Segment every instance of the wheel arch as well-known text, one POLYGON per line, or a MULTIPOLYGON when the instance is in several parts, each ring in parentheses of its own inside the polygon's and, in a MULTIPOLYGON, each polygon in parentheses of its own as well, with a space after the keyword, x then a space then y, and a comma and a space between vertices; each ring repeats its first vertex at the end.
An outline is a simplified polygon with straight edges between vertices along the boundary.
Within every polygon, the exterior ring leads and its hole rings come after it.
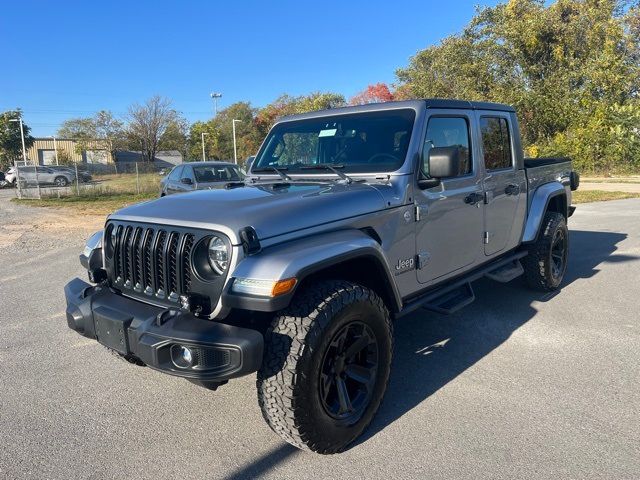
POLYGON ((317 235, 292 242, 267 248, 258 254, 247 257, 241 261, 231 275, 233 277, 280 280, 295 277, 297 281, 295 288, 288 294, 273 298, 258 299, 231 292, 232 281, 228 282, 223 295, 223 304, 232 308, 262 311, 276 311, 288 306, 295 294, 311 282, 322 279, 341 279, 358 283, 373 290, 383 299, 390 310, 396 312, 400 310, 402 304, 400 295, 385 258, 381 245, 371 236, 360 230, 352 229, 317 235))
POLYGON ((547 212, 556 212, 562 214, 567 220, 568 214, 568 207, 567 194, 564 186, 559 182, 552 182, 539 186, 535 191, 530 205, 521 243, 526 243, 533 242, 537 239, 544 217, 547 212))

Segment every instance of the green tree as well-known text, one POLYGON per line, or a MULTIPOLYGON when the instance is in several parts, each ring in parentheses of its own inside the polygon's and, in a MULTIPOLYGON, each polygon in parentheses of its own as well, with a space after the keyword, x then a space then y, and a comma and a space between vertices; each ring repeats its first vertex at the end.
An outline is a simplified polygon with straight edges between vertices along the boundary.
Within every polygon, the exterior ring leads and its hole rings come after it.
POLYGON ((399 82, 395 96, 402 98, 438 97, 496 101, 514 105, 518 109, 527 154, 559 154, 572 156, 580 169, 588 171, 626 170, 640 167, 637 124, 640 107, 638 95, 640 91, 640 9, 620 0, 559 0, 551 5, 539 0, 511 0, 493 7, 482 8, 462 32, 446 38, 439 44, 418 52, 410 61, 408 66, 397 71, 399 82))
POLYGON ((114 159, 116 151, 128 148, 128 139, 125 131, 123 122, 115 118, 111 112, 106 110, 101 110, 92 117, 74 118, 64 121, 57 133, 58 138, 67 138, 76 140, 76 149, 77 153, 88 150, 104 150, 109 151, 114 159))
MULTIPOLYGON (((16 161, 22 161, 22 142, 19 122, 13 121, 19 119, 22 114, 21 109, 10 111, 6 111, 0 114, 0 170, 5 170, 16 161)), ((31 128, 23 122, 23 128, 25 140, 25 146, 27 149, 34 144, 34 139, 30 134, 31 128)))

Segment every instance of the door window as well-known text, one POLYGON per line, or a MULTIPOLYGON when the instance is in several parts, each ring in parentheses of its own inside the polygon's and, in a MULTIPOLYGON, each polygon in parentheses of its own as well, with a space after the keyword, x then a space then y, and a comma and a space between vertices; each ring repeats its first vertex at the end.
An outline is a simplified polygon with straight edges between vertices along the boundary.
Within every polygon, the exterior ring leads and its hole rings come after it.
POLYGON ((480 122, 485 166, 488 171, 510 168, 512 165, 512 157, 511 153, 509 132, 507 120, 501 117, 482 117, 480 122))
POLYGON ((179 166, 174 168, 174 169, 170 174, 168 178, 170 181, 174 181, 176 182, 180 180, 183 167, 179 166))
POLYGON ((451 147, 456 146, 461 149, 463 162, 461 166, 459 174, 460 176, 468 174, 472 172, 472 166, 470 150, 470 140, 469 125, 466 119, 462 117, 431 117, 428 124, 425 140, 423 147, 422 162, 422 168, 425 175, 429 176, 429 169, 428 160, 430 150, 435 147, 451 147))

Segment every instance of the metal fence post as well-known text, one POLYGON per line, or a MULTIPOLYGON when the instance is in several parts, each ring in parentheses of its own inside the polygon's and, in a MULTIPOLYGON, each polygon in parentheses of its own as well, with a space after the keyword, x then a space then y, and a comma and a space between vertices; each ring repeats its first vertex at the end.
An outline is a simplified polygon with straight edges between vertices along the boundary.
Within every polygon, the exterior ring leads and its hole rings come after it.
POLYGON ((75 167, 76 182, 77 192, 77 196, 80 196, 79 183, 78 175, 78 171, 77 162, 74 163, 75 167))
POLYGON ((39 177, 36 163, 34 163, 34 171, 36 180, 37 188, 38 199, 41 199, 41 192, 39 180, 39 177))
POLYGON ((17 187, 18 194, 18 198, 22 200, 22 191, 18 166, 18 161, 16 160, 14 161, 15 175, 15 179, 17 187))

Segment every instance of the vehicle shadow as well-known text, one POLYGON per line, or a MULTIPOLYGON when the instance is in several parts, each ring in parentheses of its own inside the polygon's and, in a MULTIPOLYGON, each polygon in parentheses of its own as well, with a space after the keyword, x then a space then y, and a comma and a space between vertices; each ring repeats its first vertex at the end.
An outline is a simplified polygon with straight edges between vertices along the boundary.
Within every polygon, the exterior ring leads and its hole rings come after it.
MULTIPOLYGON (((518 280, 497 287, 493 281, 483 280, 474 283, 477 299, 475 303, 451 316, 445 316, 425 311, 418 311, 395 323, 395 356, 389 385, 384 402, 374 420, 366 432, 351 448, 355 448, 374 436, 444 386, 507 340, 515 330, 533 318, 537 312, 532 306, 533 301, 546 301, 554 296, 531 292, 518 280)), ((570 231, 571 252, 564 287, 577 280, 590 278, 598 272, 598 265, 607 262, 620 262, 640 260, 640 256, 615 254, 618 244, 627 238, 627 234, 617 233, 582 231, 570 231)), ((226 476, 226 480, 258 477, 303 453, 285 442, 226 476)))
MULTIPOLYGON (((525 287, 520 278, 510 283, 498 286, 490 280, 481 280, 474 284, 477 299, 475 303, 454 314, 447 316, 421 310, 397 321, 395 325, 395 356, 386 397, 377 415, 367 431, 354 446, 365 442, 426 399, 506 341, 512 333, 534 317, 538 311, 531 304, 535 301, 547 301, 555 295, 533 292, 525 287)), ((571 253, 563 287, 578 280, 593 277, 599 270, 598 265, 607 262, 622 262, 640 260, 638 256, 615 254, 617 245, 628 236, 622 233, 570 231, 570 245, 571 253)))

